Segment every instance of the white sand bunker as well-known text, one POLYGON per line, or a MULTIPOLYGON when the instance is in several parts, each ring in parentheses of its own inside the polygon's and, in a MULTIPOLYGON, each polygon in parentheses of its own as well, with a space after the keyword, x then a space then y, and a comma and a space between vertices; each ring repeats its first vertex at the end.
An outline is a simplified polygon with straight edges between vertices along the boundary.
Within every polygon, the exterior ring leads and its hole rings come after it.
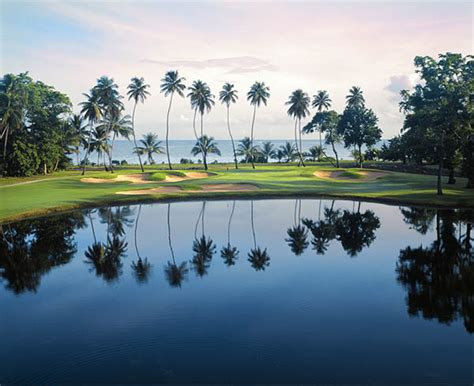
POLYGON ((139 174, 119 175, 118 174, 116 178, 108 179, 96 178, 92 177, 88 178, 81 178, 81 182, 87 183, 100 184, 107 183, 126 182, 130 182, 134 184, 142 184, 157 183, 154 181, 148 180, 150 173, 145 173, 143 174, 139 174))
MULTIPOLYGON (((357 181, 357 178, 352 177, 347 175, 344 175, 345 171, 341 170, 335 171, 316 171, 312 174, 319 178, 329 179, 348 180, 352 180, 357 181)), ((389 173, 384 172, 368 171, 358 171, 356 172, 364 177, 360 179, 361 181, 374 180, 385 176, 389 173)))
MULTIPOLYGON (((201 190, 186 190, 185 192, 199 193, 200 192, 234 192, 253 191, 258 190, 257 186, 249 184, 208 184, 201 186, 201 190)), ((169 193, 184 192, 180 187, 176 186, 163 186, 155 188, 136 190, 122 191, 116 192, 116 194, 125 195, 144 195, 165 193, 169 193)))
POLYGON ((164 178, 166 182, 178 182, 190 179, 196 179, 205 178, 211 176, 211 174, 206 172, 186 172, 185 175, 186 176, 168 175, 164 178))

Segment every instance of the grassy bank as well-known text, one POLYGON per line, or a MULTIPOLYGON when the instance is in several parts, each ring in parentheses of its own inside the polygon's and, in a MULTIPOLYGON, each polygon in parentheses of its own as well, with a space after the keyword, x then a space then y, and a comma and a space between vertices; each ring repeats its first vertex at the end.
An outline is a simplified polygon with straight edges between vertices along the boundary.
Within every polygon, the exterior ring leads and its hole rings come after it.
MULTIPOLYGON (((474 207, 474 190, 465 190, 466 180, 458 177, 456 185, 444 185, 445 193, 442 197, 436 195, 436 176, 389 172, 376 180, 361 176, 359 169, 345 169, 340 178, 321 178, 314 176, 314 172, 321 171, 332 172, 334 168, 323 166, 310 166, 303 168, 285 165, 259 165, 255 171, 247 166, 242 166, 236 171, 229 165, 211 166, 210 172, 214 175, 200 179, 192 179, 176 182, 165 182, 167 172, 150 167, 146 171, 151 183, 138 185, 127 182, 114 182, 114 178, 119 174, 139 173, 138 170, 130 168, 116 171, 113 175, 100 171, 89 171, 86 176, 110 179, 110 183, 95 184, 81 182, 80 171, 67 171, 44 177, 0 179, 0 223, 22 218, 75 208, 114 203, 209 197, 234 197, 323 196, 364 199, 395 203, 432 205, 433 206, 474 207), (253 191, 237 192, 208 192, 201 190, 204 184, 254 184, 258 189, 253 191), (155 188, 165 186, 176 186, 182 188, 178 192, 141 195, 117 195, 119 191, 155 188)), ((182 176, 184 168, 171 172, 176 176, 182 176)))

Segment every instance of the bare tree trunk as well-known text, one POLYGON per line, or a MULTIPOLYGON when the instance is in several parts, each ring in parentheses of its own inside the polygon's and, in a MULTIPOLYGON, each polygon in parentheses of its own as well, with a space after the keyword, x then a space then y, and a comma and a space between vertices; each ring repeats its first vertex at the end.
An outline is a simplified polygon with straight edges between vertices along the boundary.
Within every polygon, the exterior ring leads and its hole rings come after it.
POLYGON ((363 159, 361 151, 361 145, 358 145, 358 156, 359 160, 358 158, 359 167, 362 168, 363 168, 363 159))
POLYGON ((132 131, 135 148, 135 150, 138 156, 140 167, 142 172, 144 172, 144 168, 142 163, 140 154, 139 153, 136 139, 135 128, 135 113, 138 101, 139 100, 135 100, 135 102, 132 115, 132 131))
POLYGON ((449 176, 448 181, 447 183, 451 185, 455 184, 456 182, 456 180, 454 174, 454 168, 452 167, 450 168, 449 169, 449 176))
POLYGON ((229 118, 230 112, 230 107, 228 103, 227 105, 227 122, 228 130, 231 140, 233 151, 234 160, 235 164, 235 168, 238 169, 238 162, 237 162, 235 146, 233 137, 231 132, 230 121, 230 116, 229 118))
POLYGON ((168 162, 169 170, 172 170, 171 161, 170 163, 169 144, 169 119, 172 102, 173 97, 174 93, 171 93, 169 107, 168 106, 167 117, 167 121, 166 140, 166 146, 167 158, 168 162))
POLYGON ((254 105, 253 118, 252 117, 251 134, 251 149, 252 153, 251 158, 252 168, 255 169, 254 161, 253 146, 254 127, 256 112, 256 105, 254 105))
POLYGON ((336 161, 336 167, 338 168, 340 167, 339 164, 338 154, 335 148, 334 142, 331 142, 332 148, 335 155, 336 161))

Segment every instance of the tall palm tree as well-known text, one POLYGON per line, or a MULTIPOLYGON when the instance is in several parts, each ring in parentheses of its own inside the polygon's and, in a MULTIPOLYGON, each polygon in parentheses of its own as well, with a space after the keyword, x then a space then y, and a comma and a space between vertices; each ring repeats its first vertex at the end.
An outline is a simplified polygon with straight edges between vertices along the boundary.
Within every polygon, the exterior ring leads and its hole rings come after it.
POLYGON ((112 139, 110 147, 113 149, 116 137, 122 137, 128 139, 132 131, 132 125, 129 114, 124 116, 120 115, 112 116, 103 122, 99 127, 103 127, 106 132, 113 133, 112 139))
MULTIPOLYGON (((266 106, 268 98, 270 97, 269 89, 264 82, 255 82, 251 87, 247 95, 247 99, 254 108, 253 110, 253 114, 251 128, 251 134, 250 138, 251 142, 251 148, 253 148, 255 119, 256 115, 256 110, 262 103, 266 106)), ((252 156, 251 160, 253 169, 255 170, 254 159, 252 156)))
POLYGON ((234 89, 234 85, 229 83, 225 83, 222 89, 219 94, 219 99, 222 103, 226 105, 227 111, 227 122, 228 130, 232 145, 235 165, 235 168, 238 169, 238 166, 235 146, 234 141, 231 130, 230 121, 230 104, 236 102, 238 98, 237 94, 237 90, 234 89))
MULTIPOLYGON (((319 90, 313 97, 312 107, 318 109, 316 110, 320 113, 324 110, 328 110, 331 106, 332 101, 329 96, 329 95, 326 90, 319 90)), ((320 126, 319 131, 320 146, 322 149, 322 131, 320 126)))
POLYGON ((168 241, 171 255, 172 257, 172 261, 168 261, 164 271, 165 271, 165 276, 168 282, 171 287, 181 287, 181 283, 186 279, 186 276, 189 270, 188 270, 186 262, 182 262, 182 263, 178 265, 175 259, 174 250, 172 244, 171 233, 170 214, 171 204, 168 202, 167 215, 168 241))
POLYGON ((204 135, 199 138, 194 146, 191 151, 191 154, 195 156, 202 153, 203 163, 206 171, 207 169, 208 171, 207 156, 209 154, 216 154, 220 156, 221 153, 215 142, 213 137, 207 137, 207 135, 204 135))
POLYGON ((11 74, 7 74, 0 79, 0 99, 2 111, 2 116, 0 120, 0 140, 4 137, 3 158, 6 157, 8 138, 10 133, 15 130, 19 130, 23 125, 24 114, 23 103, 26 96, 21 87, 21 76, 16 76, 11 74))
POLYGON ((227 231, 227 245, 221 249, 221 256, 224 260, 225 264, 230 267, 231 266, 235 264, 235 261, 238 257, 239 252, 236 247, 231 246, 230 237, 231 224, 233 216, 235 209, 235 205, 236 203, 234 199, 231 212, 229 217, 227 231))
POLYGON ((154 164, 153 154, 163 154, 163 149, 161 145, 161 141, 158 141, 158 136, 151 132, 144 135, 140 141, 142 146, 136 147, 136 151, 140 153, 141 155, 146 154, 148 158, 148 164, 154 164))
MULTIPOLYGON (((103 111, 104 121, 108 123, 106 133, 106 141, 108 142, 109 137, 112 127, 112 123, 118 120, 124 108, 123 102, 120 100, 123 98, 118 91, 118 86, 113 79, 106 76, 102 76, 97 80, 97 84, 94 88, 97 93, 99 106, 100 105, 103 111)), ((110 172, 113 173, 112 158, 113 146, 107 146, 108 149, 107 154, 109 161, 110 172)))
POLYGON ((346 101, 349 106, 360 106, 364 105, 365 101, 365 99, 363 95, 363 92, 360 87, 353 86, 349 91, 349 93, 346 97, 346 101))
POLYGON ((172 167, 170 160, 169 145, 169 121, 172 102, 174 94, 177 93, 179 96, 184 97, 184 91, 186 87, 184 83, 185 79, 184 77, 179 77, 178 71, 168 71, 165 75, 161 82, 160 88, 160 92, 164 93, 166 98, 170 94, 170 99, 169 106, 167 112, 167 117, 166 142, 166 150, 169 168, 171 171, 172 167))
POLYGON ((301 255, 304 251, 309 245, 309 243, 307 240, 308 232, 306 228, 301 224, 301 200, 295 200, 294 222, 294 226, 289 228, 287 231, 288 238, 284 240, 289 244, 291 250, 296 256, 301 255))
POLYGON ((84 154, 82 175, 85 175, 87 161, 91 148, 91 143, 93 136, 93 130, 94 124, 98 122, 102 115, 102 109, 99 103, 98 95, 96 90, 92 88, 90 94, 82 94, 86 97, 86 101, 79 103, 82 107, 81 112, 82 116, 89 121, 90 126, 85 155, 84 154))
POLYGON ((215 252, 216 246, 211 238, 207 238, 205 235, 204 225, 205 211, 206 201, 203 201, 201 209, 196 223, 195 232, 195 238, 192 249, 194 253, 193 258, 191 262, 193 265, 197 275, 202 276, 206 275, 208 270, 210 266, 210 263, 215 252), (199 222, 201 219, 201 236, 199 239, 197 236, 197 229, 199 222))
MULTIPOLYGON (((144 103, 145 99, 151 94, 147 90, 150 86, 146 84, 143 77, 133 77, 130 84, 128 86, 128 90, 127 94, 129 100, 132 99, 135 101, 132 114, 132 131, 135 148, 136 150, 137 146, 135 128, 135 115, 136 109, 138 102, 144 103)), ((142 173, 144 170, 140 155, 137 151, 140 166, 142 173)))
POLYGON ((310 98, 303 90, 297 89, 290 95, 289 99, 286 103, 289 107, 287 111, 287 114, 295 119, 295 143, 298 153, 300 161, 298 166, 302 165, 305 166, 303 157, 302 153, 301 124, 301 119, 306 117, 309 113, 310 98), (299 149, 298 146, 298 138, 297 133, 299 133, 299 149))

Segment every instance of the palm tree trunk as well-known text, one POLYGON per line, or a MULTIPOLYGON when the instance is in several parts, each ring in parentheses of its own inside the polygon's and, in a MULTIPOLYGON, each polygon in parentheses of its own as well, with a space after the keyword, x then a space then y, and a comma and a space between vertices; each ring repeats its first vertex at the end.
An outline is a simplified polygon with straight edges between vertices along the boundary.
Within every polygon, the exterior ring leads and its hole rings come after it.
POLYGON ((88 138, 86 153, 84 157, 83 163, 83 167, 82 174, 80 175, 84 175, 86 170, 86 161, 90 151, 90 145, 92 137, 92 133, 93 125, 92 121, 90 121, 90 130, 88 138))
POLYGON ((251 130, 251 150, 252 154, 251 158, 252 168, 255 169, 254 160, 253 143, 254 127, 256 112, 256 105, 255 103, 254 108, 252 121, 251 130))
POLYGON ((172 170, 171 161, 170 163, 169 144, 169 119, 172 102, 174 93, 172 92, 170 97, 170 101, 167 113, 167 120, 166 139, 166 146, 167 158, 168 162, 169 170, 172 170))
POLYGON ((230 216, 228 222, 228 228, 227 232, 228 240, 228 246, 230 246, 230 235, 231 223, 233 216, 235 208, 235 201, 234 199, 230 216))
POLYGON ((138 259, 141 259, 139 253, 138 245, 137 240, 137 236, 138 224, 140 216, 141 210, 141 205, 139 205, 139 207, 136 220, 135 222, 134 237, 134 243, 136 252, 138 259))
POLYGON ((361 150, 361 145, 358 145, 358 149, 359 167, 362 168, 363 168, 363 160, 361 150))
POLYGON ((4 146, 3 153, 3 157, 5 161, 6 158, 6 154, 7 146, 9 131, 10 130, 6 129, 5 134, 4 146))
POLYGON ((235 168, 238 169, 238 165, 236 155, 236 153, 234 141, 231 131, 230 122, 230 107, 228 103, 227 106, 227 122, 228 130, 231 140, 233 151, 234 160, 235 164, 235 168))
POLYGON ((335 155, 336 161, 336 167, 339 168, 339 163, 338 154, 335 148, 334 141, 331 142, 331 143, 333 151, 335 155))
POLYGON ((253 237, 254 245, 255 250, 256 248, 256 237, 254 223, 254 215, 253 204, 253 200, 251 200, 251 225, 253 237))
POLYGON ((437 177, 437 195, 443 195, 442 186, 442 176, 443 162, 442 157, 439 161, 437 177))
POLYGON ((168 203, 167 214, 167 220, 168 236, 168 240, 170 251, 172 256, 173 264, 176 265, 173 247, 172 246, 171 235, 170 216, 170 203, 168 203))
POLYGON ((132 115, 132 131, 135 148, 135 150, 137 153, 141 170, 143 172, 144 172, 144 168, 141 159, 141 157, 138 151, 137 140, 136 142, 135 125, 134 126, 135 119, 135 113, 138 101, 139 100, 135 100, 135 102, 132 115))
POLYGON ((302 141, 301 124, 301 118, 299 118, 298 121, 299 140, 299 149, 300 161, 303 167, 305 167, 304 158, 303 159, 302 148, 302 141))
POLYGON ((88 214, 91 226, 92 234, 93 232, 94 243, 97 243, 95 231, 93 222, 91 214, 91 212, 88 213, 90 214, 88 214))
POLYGON ((294 130, 295 144, 296 150, 298 154, 299 158, 299 161, 298 166, 300 166, 301 162, 301 158, 298 145, 297 127, 297 118, 295 118, 295 125, 294 130))

